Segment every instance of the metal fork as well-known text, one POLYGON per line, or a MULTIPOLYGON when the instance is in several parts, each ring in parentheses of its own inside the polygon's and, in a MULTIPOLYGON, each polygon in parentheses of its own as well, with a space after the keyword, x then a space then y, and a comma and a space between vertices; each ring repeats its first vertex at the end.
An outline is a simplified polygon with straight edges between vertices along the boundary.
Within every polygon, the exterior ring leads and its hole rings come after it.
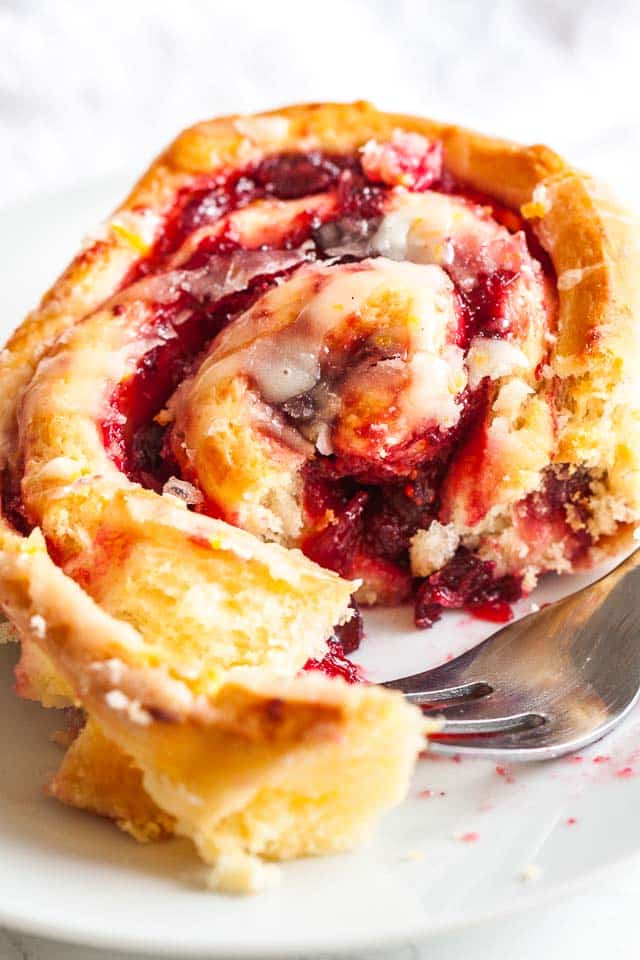
POLYGON ((640 549, 636 550, 604 577, 576 593, 499 630, 482 643, 457 658, 434 669, 383 684, 404 693, 409 700, 444 718, 443 728, 429 739, 433 752, 469 754, 508 761, 554 758, 582 748, 609 733, 632 709, 640 697, 640 549))

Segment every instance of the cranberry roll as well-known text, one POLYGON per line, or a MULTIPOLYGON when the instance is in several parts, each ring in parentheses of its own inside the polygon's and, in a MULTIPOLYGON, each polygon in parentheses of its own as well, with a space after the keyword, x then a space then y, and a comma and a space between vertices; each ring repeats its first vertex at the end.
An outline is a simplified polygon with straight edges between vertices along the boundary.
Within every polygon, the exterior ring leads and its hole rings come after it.
MULTIPOLYGON (((223 236, 250 248, 285 249, 300 259, 229 322, 156 418, 165 430, 164 451, 203 498, 202 507, 266 540, 297 547, 324 567, 361 582, 356 597, 367 605, 415 600, 417 625, 430 626, 444 606, 465 607, 496 621, 510 617, 509 602, 531 590, 541 572, 567 572, 593 563, 622 542, 639 517, 636 255, 634 224, 589 177, 572 169, 545 148, 520 148, 428 122, 382 116, 358 105, 348 115, 367 118, 353 140, 336 120, 335 134, 349 140, 349 150, 279 154, 257 166, 257 178, 267 191, 192 235, 185 257, 219 248, 223 236)), ((281 124, 283 114, 260 122, 281 124)))
POLYGON ((430 626, 444 607, 464 607, 498 621, 545 570, 571 571, 619 547, 637 524, 639 509, 637 234, 631 220, 598 185, 543 147, 525 148, 424 119, 379 113, 368 104, 325 104, 204 122, 178 136, 85 246, 2 351, 0 601, 22 643, 17 692, 69 712, 68 752, 48 789, 54 797, 112 818, 139 840, 184 833, 215 868, 215 883, 228 889, 255 889, 265 878, 262 861, 347 849, 367 834, 380 813, 401 800, 429 724, 395 692, 363 683, 343 655, 360 640, 357 604, 414 602, 418 626, 430 626))

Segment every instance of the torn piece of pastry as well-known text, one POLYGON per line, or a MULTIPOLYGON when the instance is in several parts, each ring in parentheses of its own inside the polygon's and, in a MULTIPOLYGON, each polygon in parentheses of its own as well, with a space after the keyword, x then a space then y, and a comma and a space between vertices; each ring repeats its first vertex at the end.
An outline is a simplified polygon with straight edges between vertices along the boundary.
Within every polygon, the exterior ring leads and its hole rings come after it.
POLYGON ((403 799, 416 758, 437 721, 428 721, 400 694, 369 684, 353 684, 312 671, 287 677, 256 667, 234 667, 213 678, 181 673, 182 652, 178 644, 158 655, 132 625, 105 612, 79 585, 51 563, 43 542, 34 534, 0 556, 4 604, 21 635, 31 634, 67 684, 72 700, 86 711, 90 720, 72 743, 60 770, 48 788, 65 802, 109 816, 137 839, 152 839, 174 831, 190 838, 205 861, 214 865, 224 856, 218 880, 229 883, 230 864, 241 863, 250 888, 261 865, 254 859, 281 860, 348 849, 366 837, 380 814, 403 799), (35 608, 43 611, 36 629, 32 626, 35 608))

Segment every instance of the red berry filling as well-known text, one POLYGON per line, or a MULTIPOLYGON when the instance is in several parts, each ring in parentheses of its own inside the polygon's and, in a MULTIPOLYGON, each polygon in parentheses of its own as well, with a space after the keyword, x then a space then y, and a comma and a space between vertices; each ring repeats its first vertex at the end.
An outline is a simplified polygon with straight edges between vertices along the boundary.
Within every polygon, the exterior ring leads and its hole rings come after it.
POLYGON ((499 339, 509 334, 510 324, 505 311, 505 304, 508 288, 517 279, 518 274, 511 271, 500 270, 490 274, 480 276, 479 281, 470 292, 459 291, 460 298, 463 305, 462 318, 459 328, 458 345, 467 349, 472 338, 477 335, 499 339))
MULTIPOLYGON (((459 423, 451 431, 424 430, 393 450, 384 461, 347 456, 318 456, 305 467, 305 507, 311 529, 301 546, 310 558, 348 577, 363 575, 385 602, 400 602, 414 592, 416 625, 431 626, 446 608, 459 608, 501 623, 511 616, 509 604, 522 594, 517 576, 494 578, 492 566, 463 549, 437 573, 416 585, 410 573, 409 547, 412 537, 439 516, 442 485, 456 451, 482 447, 487 398, 485 384, 456 398, 463 410, 459 423)), ((292 200, 332 191, 336 201, 328 220, 306 212, 297 216, 281 247, 295 250, 305 242, 307 259, 359 260, 371 254, 371 238, 378 228, 389 189, 399 184, 413 191, 438 190, 459 195, 486 206, 487 214, 513 231, 524 231, 531 251, 549 267, 519 215, 486 198, 460 188, 442 168, 441 145, 394 137, 386 149, 364 151, 363 155, 334 155, 315 151, 274 155, 242 172, 201 181, 179 193, 161 237, 147 258, 143 258, 125 282, 159 271, 195 230, 217 222, 221 217, 260 199, 292 200)), ((213 303, 185 294, 169 306, 157 307, 154 322, 170 327, 174 336, 145 355, 135 376, 117 388, 101 426, 106 448, 114 461, 131 478, 159 490, 170 475, 180 475, 164 441, 164 429, 152 420, 184 377, 189 373, 212 338, 285 274, 252 278, 245 289, 213 303)), ((479 274, 471 290, 456 288, 460 311, 458 345, 466 350, 475 336, 503 339, 511 333, 505 306, 510 287, 519 277, 518 271, 502 269, 479 274)), ((567 527, 566 502, 575 504, 579 519, 587 509, 582 482, 553 475, 544 491, 529 498, 520 508, 520 524, 533 530, 553 517, 565 536, 570 529, 576 555, 588 546, 589 534, 567 527)), ((362 634, 359 616, 344 626, 322 663, 310 662, 306 667, 336 673, 355 670, 342 656, 356 647, 362 634)), ((233 236, 225 233, 203 239, 181 268, 191 270, 207 264, 212 256, 230 256, 240 247, 233 236)), ((279 411, 296 426, 314 417, 314 397, 302 393, 281 405, 279 411)), ((347 365, 365 360, 372 345, 353 339, 347 365)), ((345 370, 322 371, 327 382, 338 383, 345 370)), ((215 512, 215 504, 205 504, 206 512, 215 512)))
POLYGON ((540 491, 531 494, 517 508, 517 522, 526 540, 537 545, 563 543, 565 554, 572 562, 580 560, 587 552, 593 541, 587 526, 590 515, 590 499, 592 495, 592 482, 588 471, 584 469, 571 470, 564 465, 546 470, 544 483, 540 491))
POLYGON ((385 183, 389 185, 400 185, 419 193, 430 188, 442 177, 443 156, 442 143, 438 141, 428 141, 419 135, 396 130, 388 143, 369 142, 362 150, 362 162, 365 173, 370 180, 385 183))
POLYGON ((441 618, 442 609, 464 609, 482 618, 495 622, 506 622, 513 616, 510 604, 522 596, 521 579, 510 574, 495 579, 493 564, 481 560, 465 548, 461 548, 452 559, 439 571, 422 582, 417 591, 415 602, 415 623, 418 628, 429 628, 441 618))
POLYGON ((307 671, 318 671, 330 677, 339 677, 351 684, 359 682, 363 679, 359 668, 345 657, 345 651, 340 642, 334 639, 329 639, 327 652, 321 660, 313 658, 307 661, 303 669, 307 671))
POLYGON ((307 153, 287 153, 270 156, 257 165, 249 174, 249 178, 264 190, 265 194, 281 199, 293 199, 326 191, 333 187, 344 169, 359 166, 357 158, 352 156, 338 155, 328 155, 316 149, 307 153))

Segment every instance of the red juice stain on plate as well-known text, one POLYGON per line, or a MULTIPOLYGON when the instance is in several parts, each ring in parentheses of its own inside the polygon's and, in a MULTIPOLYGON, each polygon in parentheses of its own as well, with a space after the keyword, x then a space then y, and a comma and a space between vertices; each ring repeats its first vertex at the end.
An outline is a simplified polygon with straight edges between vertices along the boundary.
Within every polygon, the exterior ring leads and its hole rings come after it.
POLYGON ((514 783, 515 779, 506 767, 499 765, 497 765, 495 769, 497 775, 504 779, 506 783, 514 783))
POLYGON ((496 600, 488 602, 484 602, 468 609, 470 613, 474 618, 495 623, 506 623, 513 619, 513 610, 508 602, 500 600, 496 600))
POLYGON ((634 776, 634 771, 632 767, 627 766, 617 771, 616 776, 620 778, 629 778, 634 776))
POLYGON ((463 834, 460 838, 461 842, 470 843, 477 842, 480 838, 480 834, 476 832, 471 831, 463 834))
POLYGON ((596 764, 608 763, 611 758, 607 755, 599 755, 593 758, 593 763, 596 764))
POLYGON ((566 825, 569 826, 573 826, 577 824, 577 819, 574 817, 569 817, 566 821, 566 825))

